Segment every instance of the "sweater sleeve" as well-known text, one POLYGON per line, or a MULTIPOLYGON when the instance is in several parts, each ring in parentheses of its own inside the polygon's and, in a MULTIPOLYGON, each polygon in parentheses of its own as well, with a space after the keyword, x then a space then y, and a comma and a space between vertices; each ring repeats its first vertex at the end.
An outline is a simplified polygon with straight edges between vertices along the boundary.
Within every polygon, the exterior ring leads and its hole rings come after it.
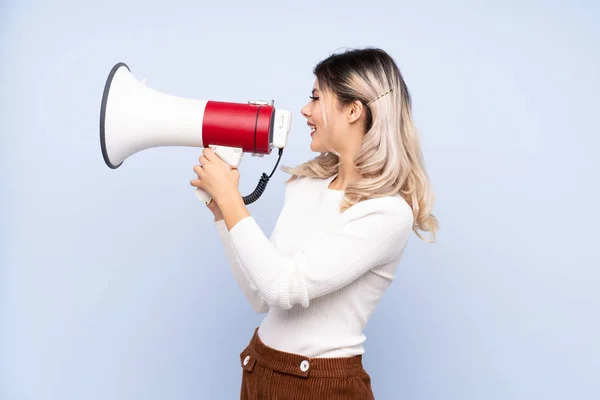
POLYGON ((259 227, 253 217, 246 217, 237 223, 229 232, 232 246, 239 258, 240 265, 269 306, 285 309, 289 309, 296 303, 308 308, 310 300, 337 290, 349 284, 371 269, 388 262, 395 261, 401 253, 412 230, 413 216, 408 205, 392 197, 365 200, 342 212, 343 221, 338 228, 309 247, 288 256, 280 254, 259 227))
POLYGON ((261 296, 257 289, 248 278, 241 266, 240 261, 231 244, 228 234, 229 234, 224 220, 220 220, 215 222, 216 229, 218 233, 224 248, 226 256, 235 279, 242 292, 254 311, 258 313, 266 313, 270 307, 261 296))

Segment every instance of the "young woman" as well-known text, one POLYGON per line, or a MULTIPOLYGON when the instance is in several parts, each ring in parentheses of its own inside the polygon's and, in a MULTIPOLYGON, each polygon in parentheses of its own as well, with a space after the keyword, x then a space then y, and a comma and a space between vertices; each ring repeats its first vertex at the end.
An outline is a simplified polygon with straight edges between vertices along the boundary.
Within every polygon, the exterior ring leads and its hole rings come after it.
POLYGON ((286 184, 284 205, 271 236, 267 238, 248 211, 238 190, 239 173, 220 160, 209 148, 205 150, 194 170, 198 176, 191 184, 209 192, 214 200, 209 205, 236 280, 255 312, 267 314, 240 355, 242 372, 241 399, 373 399, 371 381, 362 364, 365 325, 393 278, 412 230, 423 240, 422 232, 429 232, 433 240, 439 224, 431 212, 433 200, 416 130, 413 124, 409 91, 394 60, 382 49, 366 48, 335 54, 320 62, 313 70, 316 78, 308 104, 301 111, 311 131, 311 150, 321 155, 295 168, 282 168, 292 175, 286 184))

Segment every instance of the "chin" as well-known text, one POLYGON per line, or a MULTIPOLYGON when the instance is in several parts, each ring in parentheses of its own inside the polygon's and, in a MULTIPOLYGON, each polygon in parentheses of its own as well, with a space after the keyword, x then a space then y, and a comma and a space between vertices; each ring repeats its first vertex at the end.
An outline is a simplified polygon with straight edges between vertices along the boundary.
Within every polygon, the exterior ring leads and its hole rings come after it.
POLYGON ((321 146, 311 143, 310 146, 311 151, 320 153, 326 151, 322 149, 321 150, 321 146))

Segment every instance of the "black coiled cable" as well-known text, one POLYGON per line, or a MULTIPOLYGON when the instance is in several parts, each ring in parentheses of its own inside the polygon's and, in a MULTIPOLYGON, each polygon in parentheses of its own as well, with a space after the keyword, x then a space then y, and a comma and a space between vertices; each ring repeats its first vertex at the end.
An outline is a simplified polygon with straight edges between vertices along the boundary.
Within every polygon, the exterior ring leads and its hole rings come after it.
POLYGON ((252 193, 246 196, 243 196, 243 199, 246 206, 258 200, 265 190, 270 178, 272 177, 280 161, 283 151, 280 147, 278 154, 278 159, 274 168, 270 175, 263 173, 256 187, 252 193))

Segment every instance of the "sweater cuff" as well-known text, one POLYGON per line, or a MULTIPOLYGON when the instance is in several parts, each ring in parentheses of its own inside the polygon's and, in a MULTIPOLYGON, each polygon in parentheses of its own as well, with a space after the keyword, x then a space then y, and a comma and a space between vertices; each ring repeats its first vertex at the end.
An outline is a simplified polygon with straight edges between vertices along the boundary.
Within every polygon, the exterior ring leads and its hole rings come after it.
POLYGON ((228 233, 227 227, 225 223, 224 219, 220 219, 222 220, 214 221, 213 222, 217 230, 220 235, 227 235, 228 233))
POLYGON ((236 223, 229 232, 229 235, 233 245, 238 249, 246 252, 252 249, 252 244, 258 240, 259 235, 265 235, 254 218, 251 216, 247 216, 236 223))

